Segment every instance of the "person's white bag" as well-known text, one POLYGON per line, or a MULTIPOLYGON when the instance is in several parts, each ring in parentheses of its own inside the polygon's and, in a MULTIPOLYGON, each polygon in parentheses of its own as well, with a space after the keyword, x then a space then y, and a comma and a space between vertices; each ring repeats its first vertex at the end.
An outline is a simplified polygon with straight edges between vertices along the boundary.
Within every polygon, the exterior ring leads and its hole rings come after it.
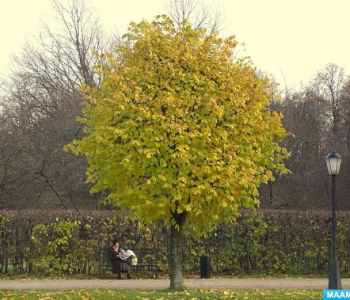
POLYGON ((135 254, 132 250, 127 250, 121 259, 126 260, 130 263, 129 264, 133 265, 137 265, 137 258, 135 254))

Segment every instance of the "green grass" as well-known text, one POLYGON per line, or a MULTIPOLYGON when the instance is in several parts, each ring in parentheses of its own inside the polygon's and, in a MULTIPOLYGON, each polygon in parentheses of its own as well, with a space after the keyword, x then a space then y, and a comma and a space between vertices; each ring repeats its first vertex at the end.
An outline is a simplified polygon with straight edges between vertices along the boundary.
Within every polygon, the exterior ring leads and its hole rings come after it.
POLYGON ((185 290, 178 291, 170 290, 133 290, 115 289, 111 290, 103 289, 96 289, 94 290, 72 290, 64 291, 52 290, 48 291, 38 290, 0 290, 0 300, 15 300, 19 299, 38 300, 54 300, 58 299, 67 300, 95 300, 109 299, 152 300, 150 299, 173 300, 191 299, 194 300, 212 300, 225 299, 236 300, 285 299, 292 300, 322 299, 322 291, 318 290, 261 290, 257 289, 253 290, 185 290))

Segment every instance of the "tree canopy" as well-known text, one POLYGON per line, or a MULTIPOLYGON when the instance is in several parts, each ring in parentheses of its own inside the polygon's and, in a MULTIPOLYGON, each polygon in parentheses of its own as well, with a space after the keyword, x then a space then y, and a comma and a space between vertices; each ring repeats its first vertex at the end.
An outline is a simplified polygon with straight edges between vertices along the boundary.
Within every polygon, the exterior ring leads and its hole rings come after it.
POLYGON ((221 40, 216 32, 207 37, 204 30, 195 30, 185 21, 179 31, 175 29, 171 21, 164 16, 151 23, 145 22, 138 24, 131 23, 128 33, 124 36, 125 44, 119 47, 116 53, 108 53, 101 56, 109 62, 98 67, 98 71, 104 74, 105 78, 100 89, 83 86, 88 100, 83 110, 85 117, 79 119, 85 126, 86 137, 72 142, 69 147, 77 154, 86 155, 89 162, 88 181, 95 183, 93 192, 108 189, 112 191, 109 197, 117 206, 128 210, 146 223, 161 221, 176 223, 175 215, 185 212, 187 220, 198 225, 199 229, 216 225, 224 214, 227 220, 234 219, 240 207, 255 207, 258 203, 258 185, 272 179, 272 169, 285 170, 281 162, 287 152, 277 144, 286 134, 281 124, 281 115, 266 108, 271 98, 269 79, 258 77, 250 62, 246 59, 232 60, 236 43, 234 36, 221 40))

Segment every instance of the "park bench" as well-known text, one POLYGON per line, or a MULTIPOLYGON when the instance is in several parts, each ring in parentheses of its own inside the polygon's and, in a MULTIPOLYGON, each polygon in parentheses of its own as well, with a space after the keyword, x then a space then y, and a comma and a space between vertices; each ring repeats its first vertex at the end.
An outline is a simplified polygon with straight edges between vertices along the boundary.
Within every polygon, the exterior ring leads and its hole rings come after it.
MULTIPOLYGON (((153 274, 154 278, 158 278, 158 249, 152 249, 143 248, 139 249, 131 249, 135 254, 137 258, 137 265, 131 265, 131 273, 144 273, 149 272, 153 274)), ((99 279, 103 273, 108 270, 112 270, 109 248, 103 248, 99 250, 98 256, 99 260, 99 268, 98 266, 99 279)))

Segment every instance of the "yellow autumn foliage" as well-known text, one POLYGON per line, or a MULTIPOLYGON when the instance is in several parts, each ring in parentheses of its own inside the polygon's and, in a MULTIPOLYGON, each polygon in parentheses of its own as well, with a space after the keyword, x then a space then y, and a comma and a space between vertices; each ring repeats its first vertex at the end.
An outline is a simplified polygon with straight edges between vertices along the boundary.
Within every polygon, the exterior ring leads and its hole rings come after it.
POLYGON ((100 89, 92 89, 85 85, 81 88, 87 95, 82 117, 78 120, 85 125, 86 136, 81 140, 75 141, 66 147, 78 155, 85 155, 89 161, 88 181, 94 183, 92 191, 111 190, 109 200, 147 224, 163 221, 167 224, 174 224, 174 215, 186 213, 186 224, 195 224, 198 231, 214 228, 223 218, 229 222, 234 222, 240 207, 253 208, 258 205, 258 185, 273 179, 272 169, 287 172, 282 161, 288 157, 288 152, 277 144, 287 135, 281 123, 282 115, 269 110, 271 83, 269 79, 258 75, 250 61, 246 59, 233 59, 237 43, 234 37, 222 39, 217 32, 208 35, 203 29, 195 30, 186 22, 179 28, 175 28, 167 17, 160 17, 151 23, 145 21, 139 24, 131 23, 128 32, 124 37, 124 44, 114 53, 104 53, 100 61, 107 59, 108 63, 97 65, 96 72, 105 76, 100 89))

